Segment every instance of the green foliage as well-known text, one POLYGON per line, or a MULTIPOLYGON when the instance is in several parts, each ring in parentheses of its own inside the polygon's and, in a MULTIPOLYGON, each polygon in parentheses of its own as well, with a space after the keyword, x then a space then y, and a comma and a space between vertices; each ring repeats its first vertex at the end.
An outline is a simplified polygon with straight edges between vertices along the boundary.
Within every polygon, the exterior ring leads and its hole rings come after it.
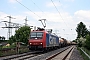
POLYGON ((5 37, 4 36, 0 36, 0 40, 5 40, 5 37))
POLYGON ((77 40, 76 40, 71 41, 77 43, 77 40))
POLYGON ((84 60, 89 60, 89 59, 78 46, 77 48, 82 56, 84 60))
POLYGON ((90 50, 89 50, 84 47, 81 48, 84 50, 89 56, 90 54, 90 50))
POLYGON ((7 46, 2 46, 3 50, 5 48, 14 48, 16 46, 12 44, 13 45, 7 46))
POLYGON ((78 47, 82 47, 82 41, 78 40, 78 47))
POLYGON ((2 45, 0 45, 0 51, 2 49, 2 45))
POLYGON ((78 46, 81 47, 81 46, 85 46, 86 42, 85 44, 85 39, 87 35, 89 32, 87 29, 85 24, 82 23, 84 22, 80 22, 77 26, 76 29, 78 42, 78 46), (82 38, 84 39, 81 39, 82 38))
POLYGON ((1 48, 10 48, 10 46, 4 46, 1 48))
POLYGON ((87 35, 86 37, 85 46, 86 48, 90 50, 90 35, 87 35))
POLYGON ((27 46, 28 42, 28 39, 30 34, 30 30, 31 30, 29 26, 24 26, 15 31, 16 32, 14 36, 11 36, 10 40, 9 38, 9 42, 10 44, 16 42, 22 42, 26 44, 27 46))
POLYGON ((11 44, 15 42, 16 42, 15 36, 11 36, 8 41, 9 43, 10 44, 11 44))
POLYGON ((16 31, 16 35, 15 33, 17 41, 22 42, 28 44, 28 40, 30 33, 30 27, 28 26, 24 26, 22 27, 16 31))
POLYGON ((77 26, 76 30, 77 34, 77 38, 83 37, 84 39, 88 33, 88 31, 86 27, 87 26, 82 23, 84 22, 80 22, 77 26))

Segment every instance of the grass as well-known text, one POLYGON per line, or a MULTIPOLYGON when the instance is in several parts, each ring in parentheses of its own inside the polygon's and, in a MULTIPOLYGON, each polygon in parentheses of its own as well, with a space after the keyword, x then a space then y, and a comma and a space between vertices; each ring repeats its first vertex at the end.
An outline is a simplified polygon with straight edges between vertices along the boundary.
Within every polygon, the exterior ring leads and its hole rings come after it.
POLYGON ((1 56, 6 56, 16 54, 16 51, 14 50, 9 50, 7 51, 1 51, 1 56))
POLYGON ((83 47, 82 48, 90 57, 90 50, 87 49, 83 47))
POLYGON ((19 53, 17 52, 15 47, 14 46, 15 49, 11 48, 10 50, 6 50, 4 51, 0 50, 0 57, 3 56, 13 55, 18 54, 24 53, 29 51, 29 49, 25 46, 23 46, 19 48, 19 53))
POLYGON ((81 50, 78 46, 77 48, 82 56, 84 60, 90 60, 81 50))

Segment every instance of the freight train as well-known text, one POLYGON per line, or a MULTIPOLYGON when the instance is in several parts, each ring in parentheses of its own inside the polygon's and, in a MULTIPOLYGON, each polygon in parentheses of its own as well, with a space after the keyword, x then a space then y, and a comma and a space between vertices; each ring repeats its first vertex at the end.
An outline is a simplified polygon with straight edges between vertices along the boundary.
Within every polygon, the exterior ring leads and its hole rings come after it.
POLYGON ((46 50, 58 48, 65 46, 67 46, 67 40, 63 38, 59 39, 60 38, 56 35, 48 32, 43 29, 39 28, 36 30, 31 31, 30 35, 29 44, 29 50, 44 50, 45 51, 46 50))

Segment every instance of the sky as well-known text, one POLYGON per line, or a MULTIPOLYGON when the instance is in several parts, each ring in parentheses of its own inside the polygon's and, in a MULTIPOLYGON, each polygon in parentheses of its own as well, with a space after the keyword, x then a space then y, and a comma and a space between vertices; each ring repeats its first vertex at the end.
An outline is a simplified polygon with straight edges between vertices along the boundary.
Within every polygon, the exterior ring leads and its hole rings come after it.
MULTIPOLYGON (((77 35, 76 28, 78 23, 79 24, 81 22, 82 22, 86 25, 87 29, 90 29, 89 26, 90 26, 89 22, 90 24, 90 0, 1 0, 0 4, 0 36, 5 36, 7 40, 8 36, 8 29, 6 28, 1 28, 1 27, 5 27, 7 23, 6 24, 3 22, 1 21, 9 21, 9 18, 6 16, 10 16, 13 17, 11 20, 11 22, 18 23, 24 25, 26 16, 27 16, 27 24, 30 26, 43 27, 40 21, 38 20, 45 19, 46 19, 46 28, 44 29, 52 29, 53 31, 53 33, 55 33, 59 36, 66 39, 71 41, 75 39, 76 39, 77 35), (15 19, 13 19, 14 17, 15 19)), ((12 35, 16 34, 15 33, 15 29, 13 27, 12 31, 12 35)))

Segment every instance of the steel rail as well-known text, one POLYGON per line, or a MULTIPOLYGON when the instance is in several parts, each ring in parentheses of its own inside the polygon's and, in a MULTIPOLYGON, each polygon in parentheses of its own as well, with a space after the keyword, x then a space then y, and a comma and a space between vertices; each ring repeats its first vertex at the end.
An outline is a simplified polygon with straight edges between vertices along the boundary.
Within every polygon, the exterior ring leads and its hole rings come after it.
MULTIPOLYGON (((55 54, 47 58, 46 59, 46 60, 50 60, 63 52, 70 48, 70 47, 66 49, 55 54)), ((62 60, 66 59, 66 58, 69 54, 73 48, 72 46, 72 48, 62 60)))

